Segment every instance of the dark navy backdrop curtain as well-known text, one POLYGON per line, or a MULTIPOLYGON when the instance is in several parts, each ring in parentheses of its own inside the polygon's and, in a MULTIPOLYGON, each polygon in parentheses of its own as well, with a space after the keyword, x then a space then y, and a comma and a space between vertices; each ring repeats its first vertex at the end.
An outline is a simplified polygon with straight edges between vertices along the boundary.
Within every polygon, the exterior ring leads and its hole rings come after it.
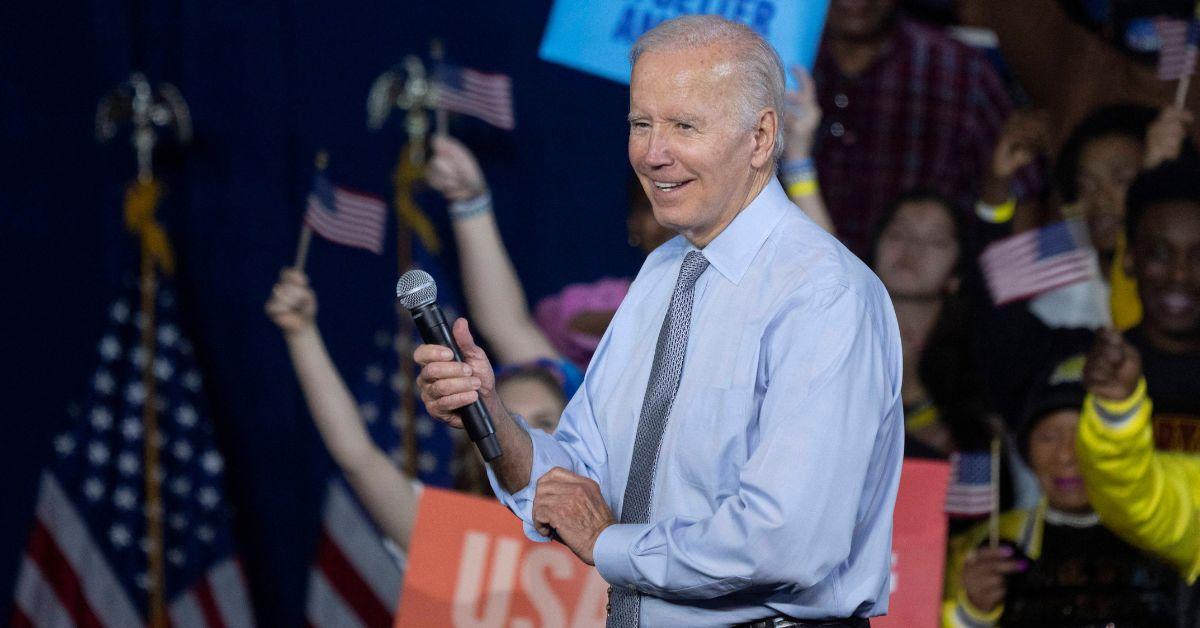
MULTIPOLYGON (((626 87, 537 60, 536 55, 550 1, 538 1, 96 0, 89 2, 0 1, 0 372, 0 622, 9 616, 12 585, 31 519, 37 473, 50 454, 49 437, 64 424, 68 402, 79 399, 89 381, 107 303, 116 295, 122 273, 133 267, 133 249, 121 224, 122 190, 135 169, 127 135, 103 147, 92 139, 96 100, 137 66, 153 80, 174 82, 191 105, 196 137, 192 148, 161 151, 156 168, 168 192, 159 214, 168 225, 180 260, 179 286, 206 375, 238 511, 238 532, 260 619, 266 625, 301 625, 307 567, 314 551, 322 487, 330 463, 305 412, 279 335, 261 311, 277 272, 292 258, 316 149, 331 151, 331 179, 391 198, 389 175, 403 137, 396 123, 376 135, 365 130, 365 99, 372 79, 409 53, 424 53, 432 36, 441 36, 452 62, 513 76, 518 128, 511 134, 457 118, 450 129, 479 152, 492 185, 502 229, 531 299, 547 294, 568 282, 633 273, 639 258, 624 240, 626 87)), ((320 301, 319 319, 337 363, 352 382, 360 374, 370 351, 372 331, 389 323, 396 270, 394 240, 383 257, 315 242, 308 264, 320 301)), ((443 212, 432 197, 424 197, 449 243, 443 212)))

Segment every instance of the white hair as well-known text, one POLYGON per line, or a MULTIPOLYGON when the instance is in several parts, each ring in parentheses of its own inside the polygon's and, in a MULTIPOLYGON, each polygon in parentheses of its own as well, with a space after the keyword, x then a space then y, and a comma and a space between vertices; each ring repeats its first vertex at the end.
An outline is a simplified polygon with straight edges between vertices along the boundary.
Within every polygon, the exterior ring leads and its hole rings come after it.
POLYGON ((784 150, 784 109, 785 75, 782 61, 775 49, 762 37, 746 25, 714 15, 685 15, 665 21, 640 36, 630 50, 630 61, 633 66, 646 52, 672 52, 716 45, 727 45, 733 50, 733 59, 740 96, 736 104, 743 123, 751 129, 757 127, 759 113, 765 109, 773 109, 777 119, 773 159, 778 160, 784 150))

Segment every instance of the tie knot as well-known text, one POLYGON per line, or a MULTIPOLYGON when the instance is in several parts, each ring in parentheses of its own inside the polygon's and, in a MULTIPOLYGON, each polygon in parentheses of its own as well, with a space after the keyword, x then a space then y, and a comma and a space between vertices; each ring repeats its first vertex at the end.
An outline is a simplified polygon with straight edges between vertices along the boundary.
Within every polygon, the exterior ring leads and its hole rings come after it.
POLYGON ((681 267, 678 282, 678 286, 683 287, 691 287, 710 264, 701 251, 696 250, 687 253, 681 267))

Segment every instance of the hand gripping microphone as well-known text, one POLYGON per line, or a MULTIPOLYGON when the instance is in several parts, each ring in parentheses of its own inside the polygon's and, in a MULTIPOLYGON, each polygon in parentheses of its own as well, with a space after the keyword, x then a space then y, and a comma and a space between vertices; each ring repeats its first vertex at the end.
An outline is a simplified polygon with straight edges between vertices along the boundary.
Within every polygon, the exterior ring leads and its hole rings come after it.
MULTIPOLYGON (((441 309, 436 302, 437 294, 436 283, 428 273, 418 269, 407 271, 399 280, 396 289, 400 304, 409 311, 424 343, 440 345, 451 349, 456 361, 463 362, 461 352, 451 333, 450 327, 441 309)), ((485 460, 490 462, 502 454, 490 414, 480 399, 457 411, 469 436, 485 460)))

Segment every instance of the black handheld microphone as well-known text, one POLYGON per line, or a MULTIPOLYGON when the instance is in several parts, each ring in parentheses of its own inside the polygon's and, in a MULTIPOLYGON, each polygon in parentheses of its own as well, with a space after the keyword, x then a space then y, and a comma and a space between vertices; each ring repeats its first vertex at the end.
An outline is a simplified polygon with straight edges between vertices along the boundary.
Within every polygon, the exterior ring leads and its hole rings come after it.
MULTIPOLYGON (((425 344, 437 344, 451 349, 456 361, 463 362, 460 349, 452 336, 449 324, 437 302, 437 288, 434 280, 427 272, 417 269, 407 271, 399 280, 396 289, 400 304, 409 311, 425 344)), ((468 434, 484 459, 489 462, 501 456, 502 452, 496 436, 491 416, 480 399, 461 409, 458 413, 468 434)))

